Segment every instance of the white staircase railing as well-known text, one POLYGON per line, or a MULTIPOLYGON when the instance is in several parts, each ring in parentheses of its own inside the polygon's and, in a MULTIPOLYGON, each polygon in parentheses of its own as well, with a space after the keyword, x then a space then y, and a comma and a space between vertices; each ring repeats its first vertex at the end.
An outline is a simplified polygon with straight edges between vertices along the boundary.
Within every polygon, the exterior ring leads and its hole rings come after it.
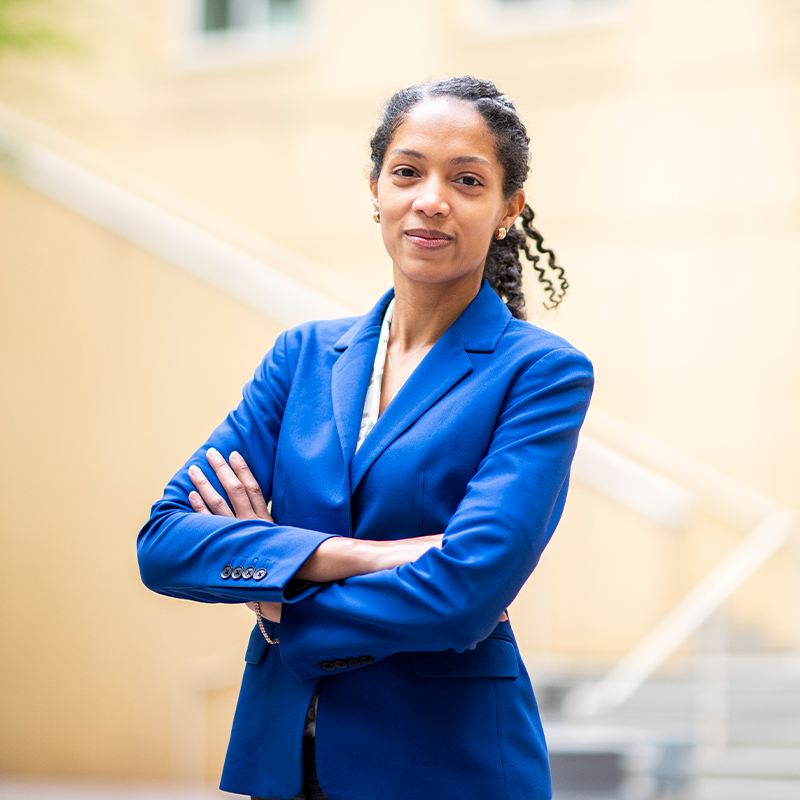
POLYGON ((564 712, 577 716, 589 716, 616 708, 626 700, 685 642, 725 603, 727 599, 781 547, 789 541, 794 521, 789 510, 779 510, 768 515, 708 574, 600 681, 576 688, 565 699, 564 712))
POLYGON ((666 616, 649 631, 637 645, 600 680, 576 687, 565 697, 563 709, 569 716, 586 717, 615 709, 623 703, 683 644, 725 604, 727 600, 781 548, 794 543, 795 519, 793 512, 670 446, 596 409, 587 421, 589 431, 615 443, 642 469, 653 469, 667 481, 665 492, 673 498, 672 509, 660 514, 664 523, 672 519, 678 522, 687 502, 749 532, 666 616), (679 494, 675 487, 684 487, 689 497, 679 494))
POLYGON ((0 169, 35 190, 174 265, 211 284, 262 313, 290 327, 311 319, 337 318, 354 314, 353 305, 364 310, 375 301, 368 292, 348 281, 170 191, 128 171, 35 122, 0 104, 0 169), (328 288, 338 283, 339 295, 350 299, 345 304, 294 276, 311 274, 315 284, 328 288), (230 243, 239 241, 246 247, 230 243))

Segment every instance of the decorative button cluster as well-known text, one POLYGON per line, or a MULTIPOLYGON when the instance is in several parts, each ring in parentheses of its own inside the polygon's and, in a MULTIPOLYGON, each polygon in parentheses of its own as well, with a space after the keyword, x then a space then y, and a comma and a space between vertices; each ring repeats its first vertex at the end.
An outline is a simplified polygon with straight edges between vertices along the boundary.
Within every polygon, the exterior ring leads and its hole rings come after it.
POLYGON ((326 671, 334 671, 338 669, 346 669, 349 667, 355 667, 370 664, 374 662, 374 658, 368 655, 364 655, 359 657, 352 657, 345 659, 326 660, 321 662, 320 667, 326 671))
POLYGON ((240 579, 260 581, 267 575, 267 570, 263 568, 256 569, 253 567, 244 568, 240 566, 234 568, 230 565, 225 565, 222 569, 220 575, 222 579, 232 578, 234 580, 240 579))

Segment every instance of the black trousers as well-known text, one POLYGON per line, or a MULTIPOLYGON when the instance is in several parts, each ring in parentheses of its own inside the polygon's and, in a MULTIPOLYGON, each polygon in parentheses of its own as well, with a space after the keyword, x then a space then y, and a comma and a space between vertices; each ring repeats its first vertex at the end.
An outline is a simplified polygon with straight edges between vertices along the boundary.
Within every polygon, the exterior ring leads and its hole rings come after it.
MULTIPOLYGON (((317 777, 315 763, 315 739, 312 737, 304 737, 302 754, 303 762, 303 791, 301 795, 293 800, 328 800, 321 788, 317 777)), ((271 800, 268 798, 258 798, 251 795, 251 800, 271 800)))

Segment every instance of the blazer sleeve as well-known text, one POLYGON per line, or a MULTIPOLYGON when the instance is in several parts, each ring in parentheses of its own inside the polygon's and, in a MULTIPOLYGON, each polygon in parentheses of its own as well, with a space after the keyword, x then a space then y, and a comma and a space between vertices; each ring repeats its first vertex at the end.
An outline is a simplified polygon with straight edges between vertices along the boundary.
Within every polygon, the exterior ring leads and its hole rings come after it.
POLYGON ((369 655, 375 660, 403 651, 467 650, 486 638, 533 570, 560 517, 566 498, 569 470, 593 386, 592 364, 580 352, 568 347, 551 351, 525 370, 510 389, 499 414, 489 449, 445 531, 443 549, 429 551, 413 563, 331 584, 289 606, 284 606, 280 627, 280 653, 285 664, 302 680, 328 674, 320 665, 323 660, 369 655))
POLYGON ((213 446, 228 459, 234 449, 243 455, 258 482, 265 498, 270 498, 278 437, 291 383, 287 336, 284 332, 262 361, 253 379, 244 389, 242 401, 169 482, 161 499, 153 505, 150 517, 138 536, 137 547, 141 578, 148 588, 165 595, 205 602, 240 603, 251 600, 292 602, 317 589, 312 587, 289 598, 284 595, 284 589, 294 574, 319 544, 333 534, 279 525, 259 520, 245 520, 194 513, 188 502, 188 494, 194 488, 188 476, 188 467, 198 465, 221 494, 225 493, 206 461, 206 451, 213 446), (234 580, 227 568, 253 568, 253 575, 247 580, 234 580))

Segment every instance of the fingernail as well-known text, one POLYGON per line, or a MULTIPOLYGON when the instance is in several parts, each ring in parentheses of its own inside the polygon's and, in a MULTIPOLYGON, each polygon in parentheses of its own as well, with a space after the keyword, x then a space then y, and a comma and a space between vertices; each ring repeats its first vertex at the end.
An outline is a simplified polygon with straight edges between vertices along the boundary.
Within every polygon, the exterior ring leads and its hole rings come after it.
POLYGON ((240 454, 236 451, 232 451, 230 455, 230 459, 232 460, 236 459, 237 460, 242 460, 242 458, 240 454))
POLYGON ((211 447, 207 449, 207 455, 215 456, 219 455, 218 451, 215 448, 211 447))
POLYGON ((190 466, 188 472, 190 476, 199 476, 201 473, 200 469, 195 465, 191 465, 193 466, 190 466))

